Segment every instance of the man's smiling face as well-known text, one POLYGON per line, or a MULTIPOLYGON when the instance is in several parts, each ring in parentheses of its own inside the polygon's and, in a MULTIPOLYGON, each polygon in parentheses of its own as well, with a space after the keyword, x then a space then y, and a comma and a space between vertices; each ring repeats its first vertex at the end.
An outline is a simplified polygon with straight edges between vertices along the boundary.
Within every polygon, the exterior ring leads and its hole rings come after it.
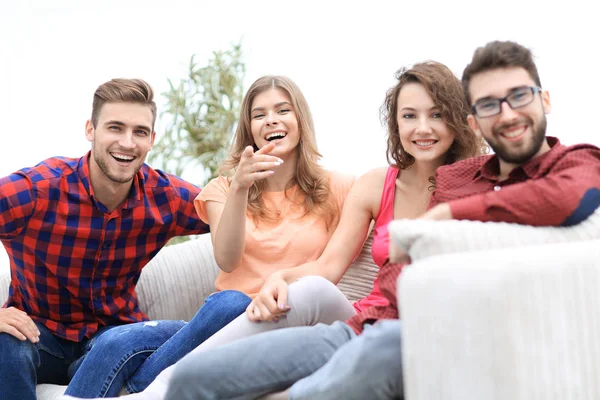
POLYGON ((155 134, 153 130, 153 115, 151 109, 148 105, 133 103, 106 103, 102 107, 95 127, 91 121, 86 122, 86 138, 92 142, 92 150, 90 166, 92 176, 97 177, 112 185, 130 183, 143 164, 148 153, 153 145, 155 134))
MULTIPOLYGON (((476 115, 469 115, 469 122, 472 129, 481 134, 500 159, 506 163, 519 165, 544 152, 549 148, 545 140, 546 126, 546 115, 550 110, 550 100, 547 91, 534 92, 534 99, 528 104, 514 109, 506 102, 501 103, 500 113, 487 117, 480 117, 476 115)), ((470 96, 474 104, 485 99, 501 99, 517 90, 538 86, 524 68, 516 67, 509 68, 498 68, 478 73, 472 77, 469 86, 470 96)))

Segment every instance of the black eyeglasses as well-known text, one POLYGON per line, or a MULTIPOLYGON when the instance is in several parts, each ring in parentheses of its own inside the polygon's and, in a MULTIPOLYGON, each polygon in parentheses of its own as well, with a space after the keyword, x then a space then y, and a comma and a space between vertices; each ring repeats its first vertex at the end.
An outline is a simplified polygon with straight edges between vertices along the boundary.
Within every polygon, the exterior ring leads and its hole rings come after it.
POLYGON ((543 88, 537 87, 526 87, 528 86, 515 89, 504 98, 487 98, 479 100, 471 107, 474 114, 481 118, 490 117, 501 113, 501 107, 503 102, 506 102, 513 110, 528 105, 533 101, 535 94, 541 92, 543 88))

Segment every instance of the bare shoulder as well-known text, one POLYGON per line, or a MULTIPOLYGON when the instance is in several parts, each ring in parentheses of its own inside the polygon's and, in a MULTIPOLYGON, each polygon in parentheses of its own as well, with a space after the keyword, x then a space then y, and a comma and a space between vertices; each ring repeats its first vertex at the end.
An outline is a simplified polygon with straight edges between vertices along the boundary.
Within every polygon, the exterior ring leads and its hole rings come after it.
POLYGON ((360 198, 363 205, 373 213, 378 210, 385 181, 386 174, 388 169, 387 166, 370 170, 358 178, 352 189, 351 193, 355 196, 360 198))
POLYGON ((368 171, 360 177, 367 176, 372 178, 379 177, 384 180, 387 173, 387 172, 390 167, 386 166, 387 167, 379 167, 372 169, 368 171))
POLYGON ((365 188, 369 188, 374 189, 378 187, 383 188, 384 183, 388 168, 389 167, 378 167, 380 168, 375 168, 368 171, 361 176, 359 178, 357 182, 364 186, 365 188))

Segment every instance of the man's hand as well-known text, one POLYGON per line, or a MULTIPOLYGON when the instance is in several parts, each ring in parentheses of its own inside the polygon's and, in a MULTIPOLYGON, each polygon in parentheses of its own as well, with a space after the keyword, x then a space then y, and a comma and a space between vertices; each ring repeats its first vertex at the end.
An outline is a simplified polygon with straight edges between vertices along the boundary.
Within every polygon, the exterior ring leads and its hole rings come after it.
POLYGON ((285 280, 277 273, 273 273, 266 281, 263 285, 258 295, 253 300, 247 308, 246 312, 248 316, 249 320, 257 322, 260 321, 272 321, 277 322, 279 317, 289 311, 290 307, 286 304, 288 291, 288 286, 285 280))
POLYGON ((450 205, 447 203, 441 203, 432 208, 422 215, 419 219, 438 220, 449 220, 453 219, 450 205))
POLYGON ((34 322, 25 312, 13 307, 8 308, 0 308, 0 331, 11 335, 21 340, 29 339, 33 343, 38 343, 40 333, 34 322))
POLYGON ((411 262, 410 256, 405 251, 401 249, 397 246, 390 240, 389 249, 389 259, 390 263, 397 264, 410 264, 411 262))

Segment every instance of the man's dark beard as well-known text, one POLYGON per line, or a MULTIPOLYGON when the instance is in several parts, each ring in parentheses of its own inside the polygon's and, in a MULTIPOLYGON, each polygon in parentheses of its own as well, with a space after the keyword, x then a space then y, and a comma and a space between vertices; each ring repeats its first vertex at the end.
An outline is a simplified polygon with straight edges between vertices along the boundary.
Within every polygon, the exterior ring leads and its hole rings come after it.
MULTIPOLYGON (((493 150, 500 159, 508 163, 520 165, 528 161, 538 153, 544 143, 547 123, 545 114, 533 134, 531 146, 523 152, 515 154, 511 152, 498 142, 491 143, 489 140, 488 143, 493 150)), ((497 136, 497 132, 507 129, 514 125, 526 124, 533 128, 534 124, 532 118, 524 118, 512 123, 499 126, 495 128, 493 133, 497 136)))

